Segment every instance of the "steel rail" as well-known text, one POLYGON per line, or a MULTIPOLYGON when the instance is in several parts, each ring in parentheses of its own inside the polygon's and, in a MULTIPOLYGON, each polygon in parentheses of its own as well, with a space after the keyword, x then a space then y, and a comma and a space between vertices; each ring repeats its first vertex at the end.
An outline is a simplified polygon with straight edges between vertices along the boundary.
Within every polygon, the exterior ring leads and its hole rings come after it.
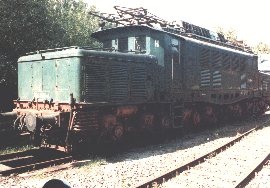
MULTIPOLYGON (((36 157, 36 159, 39 159, 39 157, 45 157, 42 155, 35 155, 39 153, 38 149, 32 149, 27 151, 11 153, 5 155, 0 155, 0 173, 4 176, 11 175, 9 174, 16 173, 23 173, 23 172, 35 170, 45 168, 54 165, 60 164, 71 161, 72 160, 72 156, 66 156, 68 155, 64 152, 57 150, 53 151, 55 152, 50 152, 51 157, 52 156, 57 156, 56 158, 51 159, 44 158, 44 162, 43 159, 40 161, 29 164, 24 164, 26 160, 30 160, 30 161, 36 157), (13 162, 17 162, 18 164, 22 164, 24 165, 19 165, 15 164, 15 167, 13 162), (4 163, 13 163, 13 165, 7 165, 4 163)), ((52 151, 54 150, 49 150, 52 151)))
POLYGON ((260 161, 256 164, 254 165, 252 169, 241 177, 234 187, 234 188, 238 188, 243 187, 251 180, 252 180, 255 174, 255 172, 260 171, 260 170, 267 161, 270 160, 270 152, 268 152, 268 154, 262 157, 260 161))
POLYGON ((181 165, 172 170, 166 172, 158 176, 147 180, 137 185, 133 186, 133 188, 147 188, 154 187, 155 183, 159 184, 164 183, 170 179, 174 178, 176 176, 186 170, 189 170, 190 167, 193 167, 203 162, 204 162, 207 157, 212 157, 212 156, 220 153, 228 148, 232 146, 237 142, 241 140, 244 136, 246 136, 254 131, 255 131, 262 128, 267 122, 268 124, 269 119, 260 125, 240 135, 234 139, 226 143, 211 151, 206 154, 204 154, 201 156, 195 159, 194 160, 181 165))

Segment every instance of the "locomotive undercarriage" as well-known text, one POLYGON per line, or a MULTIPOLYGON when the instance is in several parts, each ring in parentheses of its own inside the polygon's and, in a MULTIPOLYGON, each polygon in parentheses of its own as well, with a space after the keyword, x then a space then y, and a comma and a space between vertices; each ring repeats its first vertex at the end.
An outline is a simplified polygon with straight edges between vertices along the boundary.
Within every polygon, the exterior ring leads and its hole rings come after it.
MULTIPOLYGON (((6 116, 18 118, 14 122, 14 129, 23 132, 30 132, 34 137, 35 145, 39 146, 42 145, 47 147, 52 145, 59 146, 63 146, 67 152, 73 150, 79 145, 93 145, 105 143, 116 142, 123 139, 143 134, 154 134, 159 133, 164 134, 168 131, 173 129, 175 123, 172 117, 172 110, 174 103, 156 103, 134 104, 119 105, 99 104, 77 104, 72 102, 68 103, 55 103, 47 104, 36 101, 30 106, 28 101, 16 101, 17 108, 11 113, 6 113, 6 116)), ((237 120, 243 118, 247 118, 254 115, 259 115, 265 111, 268 107, 267 103, 260 98, 251 98, 242 100, 232 104, 220 105, 203 102, 185 102, 184 105, 181 128, 185 130, 191 130, 197 127, 202 127, 226 121, 237 120)))
POLYGON ((193 126, 208 125, 215 124, 221 122, 235 121, 236 120, 247 119, 253 116, 258 116, 265 112, 268 107, 267 102, 261 98, 250 98, 248 99, 244 99, 240 101, 230 104, 226 104, 222 105, 203 102, 190 102, 185 104, 186 107, 184 112, 183 123, 184 127, 189 125, 193 126))
POLYGON ((65 147, 67 151, 71 151, 77 143, 97 144, 113 142, 138 134, 145 133, 154 133, 161 132, 169 128, 169 109, 167 104, 147 104, 111 105, 100 103, 95 104, 91 103, 85 104, 79 104, 74 102, 66 103, 47 103, 36 100, 30 101, 21 101, 17 100, 15 103, 16 107, 12 113, 1 114, 1 117, 8 116, 16 119, 14 122, 14 129, 24 133, 25 132, 31 133, 34 137, 34 141, 36 146, 42 145, 47 147, 52 145, 65 147))

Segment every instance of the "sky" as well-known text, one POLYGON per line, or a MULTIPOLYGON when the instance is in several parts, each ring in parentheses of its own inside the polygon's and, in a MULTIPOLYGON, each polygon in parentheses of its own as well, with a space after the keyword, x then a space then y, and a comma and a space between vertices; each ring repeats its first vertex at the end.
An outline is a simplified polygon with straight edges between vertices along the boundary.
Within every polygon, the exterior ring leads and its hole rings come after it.
POLYGON ((98 0, 100 1, 87 0, 83 1, 89 5, 95 5, 100 12, 107 13, 116 13, 112 7, 116 5, 124 7, 133 8, 142 7, 148 9, 149 12, 163 19, 171 22, 172 21, 182 20, 190 23, 210 30, 215 31, 215 27, 221 27, 225 29, 231 27, 236 30, 238 40, 246 40, 248 45, 252 46, 262 42, 268 44, 270 47, 270 0, 226 0, 222 1, 216 0, 160 0, 153 1, 141 0, 98 0))

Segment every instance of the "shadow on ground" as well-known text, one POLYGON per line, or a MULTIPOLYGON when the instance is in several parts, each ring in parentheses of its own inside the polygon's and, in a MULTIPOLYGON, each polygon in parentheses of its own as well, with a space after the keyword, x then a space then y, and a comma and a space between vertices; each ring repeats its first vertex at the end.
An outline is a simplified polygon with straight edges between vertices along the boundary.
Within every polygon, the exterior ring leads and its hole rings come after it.
MULTIPOLYGON (((233 137, 242 134, 247 131, 255 127, 260 125, 270 119, 270 114, 265 114, 259 117, 252 116, 247 120, 243 120, 235 122, 231 122, 221 123, 215 126, 211 125, 199 127, 195 127, 188 131, 179 130, 162 134, 156 135, 138 135, 132 138, 123 141, 119 143, 109 144, 103 146, 99 146, 87 148, 82 148, 83 152, 78 151, 75 156, 80 159, 87 159, 91 158, 93 161, 97 159, 106 159, 106 162, 111 163, 126 161, 137 160, 153 156, 176 152, 176 151, 183 150, 197 146, 218 139, 226 137, 233 137), (137 155, 133 155, 134 152, 137 155)), ((265 126, 269 126, 267 122, 265 126)))

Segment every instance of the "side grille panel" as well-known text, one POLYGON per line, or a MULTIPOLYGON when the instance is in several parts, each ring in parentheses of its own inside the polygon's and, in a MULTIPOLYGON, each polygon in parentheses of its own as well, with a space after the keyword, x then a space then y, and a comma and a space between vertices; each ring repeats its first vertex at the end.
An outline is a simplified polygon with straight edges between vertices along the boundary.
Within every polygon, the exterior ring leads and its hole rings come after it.
POLYGON ((214 51, 213 54, 213 70, 212 74, 213 78, 213 84, 212 88, 215 89, 221 89, 221 76, 222 78, 221 73, 222 64, 221 57, 222 57, 220 52, 218 51, 214 51))
POLYGON ((201 89, 210 89, 211 83, 211 78, 210 80, 211 74, 211 56, 210 49, 203 49, 205 48, 201 49, 201 89))
POLYGON ((105 66, 104 64, 100 64, 88 63, 85 65, 86 77, 86 95, 86 100, 89 101, 105 101, 106 99, 106 77, 105 79, 106 71, 105 66))
POLYGON ((76 131, 98 131, 100 123, 99 114, 100 113, 98 108, 96 107, 91 109, 90 109, 87 111, 81 111, 77 113, 75 117, 74 122, 73 130, 76 131))
POLYGON ((125 65, 112 65, 111 68, 110 87, 111 85, 111 101, 127 101, 128 99, 128 92, 127 88, 128 84, 128 75, 127 66, 125 65))
POLYGON ((140 100, 146 100, 146 70, 140 67, 133 67, 132 70, 132 101, 140 100))

